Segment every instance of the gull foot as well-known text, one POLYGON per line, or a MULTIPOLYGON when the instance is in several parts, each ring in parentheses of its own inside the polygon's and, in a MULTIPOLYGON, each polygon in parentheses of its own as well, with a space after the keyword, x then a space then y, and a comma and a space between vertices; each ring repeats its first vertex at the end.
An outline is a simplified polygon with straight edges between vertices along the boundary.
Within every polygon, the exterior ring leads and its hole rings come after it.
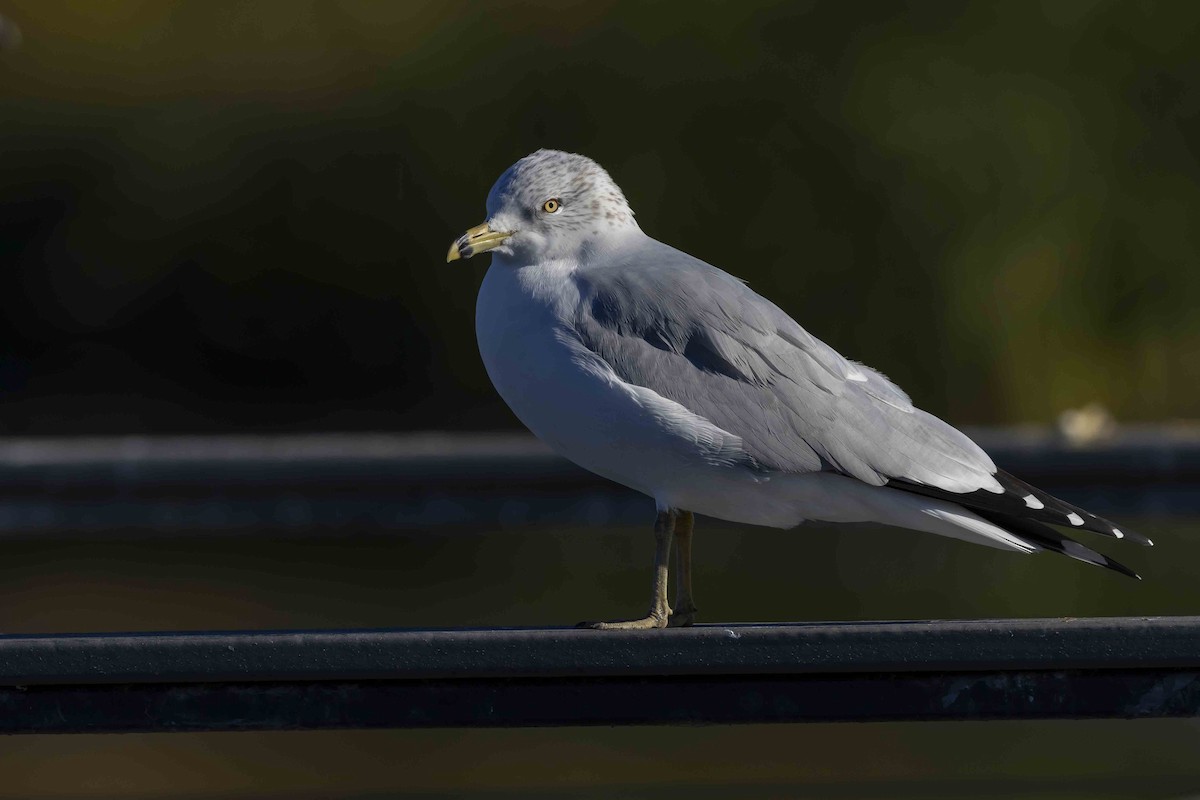
POLYGON ((673 612, 668 619, 668 627, 688 627, 692 625, 696 614, 698 610, 692 605, 687 607, 683 607, 673 612))
POLYGON ((580 628, 598 630, 646 630, 666 628, 671 617, 661 614, 651 614, 643 618, 631 620, 588 622, 581 622, 575 627, 580 628))

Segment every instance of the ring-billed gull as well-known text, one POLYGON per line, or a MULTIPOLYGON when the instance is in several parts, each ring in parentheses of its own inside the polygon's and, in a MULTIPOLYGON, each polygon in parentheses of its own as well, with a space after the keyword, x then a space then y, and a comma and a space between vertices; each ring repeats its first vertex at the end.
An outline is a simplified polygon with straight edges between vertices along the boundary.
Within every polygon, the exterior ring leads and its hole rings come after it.
POLYGON ((691 590, 693 512, 732 521, 790 529, 807 520, 884 523, 1024 553, 1052 551, 1136 577, 1132 571, 1049 527, 1045 522, 1150 544, 1149 540, 1047 494, 998 469, 989 456, 963 433, 913 405, 909 396, 877 371, 843 357, 737 278, 642 233, 623 194, 604 169, 584 156, 541 149, 515 163, 496 181, 487 198, 487 220, 453 242, 447 261, 489 252, 494 255, 477 298, 476 331, 483 362, 498 392, 524 424, 561 455, 600 475, 649 495, 658 506, 652 604, 644 619, 583 624, 600 629, 637 629, 689 625, 696 612, 691 590), (677 545, 677 591, 673 610, 667 600, 668 566, 673 540, 677 545))

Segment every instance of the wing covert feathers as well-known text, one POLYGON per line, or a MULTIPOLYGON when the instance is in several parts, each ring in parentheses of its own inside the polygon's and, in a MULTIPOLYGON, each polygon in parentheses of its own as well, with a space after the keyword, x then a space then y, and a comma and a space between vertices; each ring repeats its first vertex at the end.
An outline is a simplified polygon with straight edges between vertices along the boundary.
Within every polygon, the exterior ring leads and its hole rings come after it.
POLYGON ((648 238, 622 260, 576 273, 579 298, 570 326, 571 335, 625 383, 653 391, 738 438, 739 463, 749 469, 794 474, 835 471, 866 483, 934 498, 964 507, 1037 547, 1133 576, 1129 569, 1047 527, 1047 523, 1152 545, 1149 539, 1059 499, 996 468, 991 458, 971 439, 947 423, 913 406, 909 397, 882 374, 846 358, 802 328, 783 311, 733 277, 693 257, 648 238))

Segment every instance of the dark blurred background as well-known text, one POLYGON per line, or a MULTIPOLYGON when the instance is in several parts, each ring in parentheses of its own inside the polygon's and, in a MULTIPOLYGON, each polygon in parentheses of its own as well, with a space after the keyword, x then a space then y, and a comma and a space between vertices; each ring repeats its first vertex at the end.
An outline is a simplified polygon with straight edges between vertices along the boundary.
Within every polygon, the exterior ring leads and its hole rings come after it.
MULTIPOLYGON (((645 231, 745 278, 838 350, 889 373, 924 407, 959 424, 1050 423, 1062 410, 1097 402, 1125 423, 1197 417, 1200 358, 1200 3, 1178 2, 643 3, 596 0, 516 3, 122 0, 100 3, 0 0, 0 436, 497 429, 517 424, 490 387, 473 343, 474 298, 487 259, 444 265, 448 242, 482 219, 487 189, 509 163, 544 145, 594 156, 625 190, 645 231)), ((1193 720, 1037 723, 907 724, 636 730, 358 732, 104 737, 13 737, 0 750, 0 798, 658 797, 1186 797, 1200 792, 1199 730, 1193 720)), ((317 530, 23 530, 14 509, 29 500, 28 521, 62 499, 8 493, 0 504, 0 630, 7 632, 464 625, 556 625, 641 611, 652 543, 644 526, 524 527, 504 521, 427 531, 358 523, 317 530)), ((878 527, 773 532, 704 521, 697 539, 697 585, 704 621, 1173 614, 1199 609, 1197 520, 1149 513, 1121 521, 1155 536, 1157 549, 1106 548, 1147 577, 1141 584, 1060 558, 1025 558, 878 527)), ((118 505, 93 491, 79 513, 118 505)), ((1120 485, 1089 488, 1099 498, 1124 494, 1120 485)))
POLYGON ((931 411, 965 424, 1049 419, 1062 409, 1098 399, 1127 421, 1196 415, 1200 368, 1200 111, 1199 4, 1134 2, 641 4, 599 0, 534 3, 127 0, 102 4, 2 0, 0 11, 22 34, 0 56, 0 430, 11 434, 491 428, 516 424, 489 386, 474 348, 472 307, 486 259, 445 266, 448 241, 481 219, 486 191, 505 166, 539 146, 580 151, 601 161, 625 190, 646 231, 740 275, 846 354, 886 371, 931 411))

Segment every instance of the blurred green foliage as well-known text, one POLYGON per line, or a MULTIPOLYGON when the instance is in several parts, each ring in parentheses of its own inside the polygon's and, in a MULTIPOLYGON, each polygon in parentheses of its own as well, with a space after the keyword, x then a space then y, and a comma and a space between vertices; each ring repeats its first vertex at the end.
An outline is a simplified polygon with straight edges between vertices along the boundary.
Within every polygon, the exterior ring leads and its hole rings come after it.
POLYGON ((521 3, 126 0, 101 4, 3 0, 0 11, 22 29, 22 45, 0 56, 0 430, 36 432, 241 429, 487 427, 515 424, 488 384, 473 342, 473 302, 484 264, 443 265, 447 242, 481 218, 486 190, 507 164, 541 145, 578 151, 600 160, 624 188, 646 231, 741 276, 843 352, 889 373, 927 408, 958 423, 1045 420, 1064 408, 1098 400, 1131 421, 1196 415, 1200 371, 1200 121, 1200 3, 1005 2, 649 4, 600 0, 521 3))
MULTIPOLYGON (((1200 4, 1183 2, 638 3, 607 0, 508 2, 113 0, 103 3, 0 0, 0 15, 20 27, 0 54, 0 432, 477 428, 516 424, 489 386, 473 342, 473 301, 484 263, 442 264, 449 240, 481 219, 486 191, 506 165, 539 146, 576 150, 600 160, 624 188, 646 231, 745 278, 837 348, 890 374, 924 406, 959 423, 1045 420, 1064 408, 1098 400, 1129 421, 1196 416, 1200 366, 1200 4)), ((394 796, 397 791, 502 797, 761 796, 1180 796, 1197 785, 1195 724, 1173 721, 529 731, 470 731, 13 738, 0 755, 0 797, 394 796)), ((647 532, 640 530, 381 538, 6 543, 0 592, 0 631, 281 626, 548 624, 638 612, 646 589, 647 532)), ((1058 558, 1023 559, 893 530, 864 528, 837 536, 705 527, 698 536, 697 589, 706 620, 1187 613, 1196 609, 1190 521, 1145 527, 1174 558, 1121 554, 1148 577, 1142 585, 1058 558)))

